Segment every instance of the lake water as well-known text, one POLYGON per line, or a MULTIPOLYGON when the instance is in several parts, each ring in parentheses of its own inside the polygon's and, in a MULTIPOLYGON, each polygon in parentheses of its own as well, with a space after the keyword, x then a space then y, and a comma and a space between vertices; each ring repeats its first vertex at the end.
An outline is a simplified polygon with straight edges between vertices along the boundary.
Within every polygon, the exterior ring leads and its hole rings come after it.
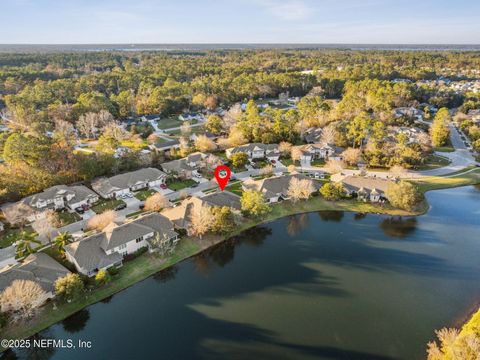
MULTIPOLYGON (((90 350, 63 350, 36 352, 36 358, 45 359, 353 359, 424 359, 426 343, 434 337, 434 329, 455 324, 474 309, 480 299, 480 189, 473 187, 427 193, 432 208, 427 215, 416 218, 392 218, 384 216, 336 212, 319 212, 285 218, 253 229, 197 257, 139 283, 103 302, 92 306, 41 333, 39 337, 93 341, 90 350)), ((28 358, 34 354, 18 353, 18 358, 28 358)))

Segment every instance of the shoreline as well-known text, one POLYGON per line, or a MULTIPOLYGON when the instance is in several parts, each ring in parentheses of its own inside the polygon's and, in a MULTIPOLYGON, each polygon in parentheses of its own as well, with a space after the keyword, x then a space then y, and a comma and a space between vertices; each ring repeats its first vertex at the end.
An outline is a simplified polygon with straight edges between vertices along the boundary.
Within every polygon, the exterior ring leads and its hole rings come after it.
MULTIPOLYGON (((1 334, 4 339, 23 339, 34 335, 58 323, 79 311, 118 293, 144 280, 161 271, 176 265, 209 249, 253 227, 268 223, 287 216, 320 211, 343 211, 356 213, 396 216, 409 216, 414 217, 423 215, 429 211, 430 206, 426 198, 421 202, 416 210, 411 212, 394 208, 388 205, 379 205, 351 200, 327 201, 318 195, 306 201, 301 201, 295 204, 288 202, 284 202, 273 205, 271 210, 263 219, 245 219, 235 231, 224 235, 205 235, 202 240, 186 237, 181 240, 174 254, 166 259, 154 254, 144 254, 124 264, 119 270, 119 274, 115 275, 109 284, 91 291, 87 291, 85 295, 69 303, 58 303, 54 300, 44 305, 35 317, 27 321, 23 321, 11 326, 7 326, 1 334)), ((471 182, 450 187, 472 186, 471 182)), ((423 193, 433 190, 441 190, 437 188, 423 189, 423 193)), ((6 350, 0 347, 0 353, 6 350)))

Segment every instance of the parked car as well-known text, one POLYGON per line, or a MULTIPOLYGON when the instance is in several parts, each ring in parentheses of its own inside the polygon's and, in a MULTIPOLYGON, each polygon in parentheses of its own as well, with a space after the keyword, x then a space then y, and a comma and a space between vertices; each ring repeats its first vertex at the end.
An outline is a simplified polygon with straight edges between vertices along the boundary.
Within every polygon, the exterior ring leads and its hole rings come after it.
POLYGON ((276 164, 276 160, 272 159, 270 162, 274 165, 276 164))
POLYGON ((133 193, 129 193, 125 195, 129 198, 133 198, 134 196, 134 194, 133 193))
POLYGON ((145 206, 145 204, 140 204, 139 207, 140 210, 144 210, 145 206))
POLYGON ((165 184, 161 184, 160 187, 162 189, 167 189, 167 185, 165 184))
POLYGON ((125 208, 128 206, 124 203, 117 205, 114 210, 118 211, 121 210, 125 209, 125 208))
POLYGON ((85 212, 84 208, 82 207, 79 207, 75 208, 75 211, 80 214, 84 214, 85 212))

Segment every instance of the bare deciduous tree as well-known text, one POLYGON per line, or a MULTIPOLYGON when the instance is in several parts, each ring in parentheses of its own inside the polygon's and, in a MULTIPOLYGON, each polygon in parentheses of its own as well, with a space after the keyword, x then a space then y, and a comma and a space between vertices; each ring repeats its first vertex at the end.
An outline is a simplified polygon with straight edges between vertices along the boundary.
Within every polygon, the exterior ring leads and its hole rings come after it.
POLYGON ((60 119, 55 119, 55 137, 64 140, 69 143, 73 143, 76 137, 76 133, 73 124, 67 121, 60 119))
POLYGON ((110 123, 114 122, 114 117, 107 111, 103 110, 98 113, 94 113, 90 112, 85 114, 80 117, 76 124, 77 128, 82 135, 87 138, 95 138, 98 136, 100 129, 104 128, 110 123))
POLYGON ((150 211, 160 211, 165 208, 170 207, 171 205, 169 201, 165 196, 160 193, 156 193, 146 199, 145 204, 145 210, 150 211))
POLYGON ((33 315, 36 309, 44 303, 48 298, 47 293, 41 288, 39 284, 29 280, 14 280, 9 287, 6 288, 0 295, 0 307, 2 312, 12 313, 14 317, 23 318, 27 318, 33 315))
POLYGON ((234 147, 242 145, 247 143, 247 139, 244 137, 243 132, 239 129, 235 127, 234 127, 230 129, 230 131, 228 139, 228 146, 230 147, 234 147))
POLYGON ((267 176, 271 176, 273 173, 273 167, 272 165, 268 165, 260 169, 260 175, 267 176))
POLYGON ((112 138, 119 142, 120 142, 128 137, 128 134, 124 128, 119 123, 115 121, 111 121, 104 126, 103 131, 103 135, 107 137, 112 138))
POLYGON ((49 221, 47 217, 42 219, 38 219, 32 223, 32 227, 34 231, 38 233, 39 236, 45 238, 50 242, 57 234, 58 236, 58 232, 55 227, 52 226, 49 221))
POLYGON ((296 161, 300 161, 300 160, 302 153, 301 149, 298 147, 293 147, 291 150, 291 158, 294 162, 296 161))
POLYGON ((236 123, 240 120, 242 116, 242 111, 241 106, 238 102, 237 104, 233 105, 223 117, 224 124, 224 128, 229 129, 237 124, 236 123))
POLYGON ((330 144, 335 143, 335 139, 336 135, 337 132, 334 124, 330 124, 324 128, 323 129, 320 142, 322 144, 330 144))
POLYGON ((403 167, 399 165, 395 165, 389 169, 389 172, 396 177, 400 177, 406 174, 407 170, 403 167))
POLYGON ((300 200, 305 200, 309 198, 311 194, 315 192, 315 188, 312 180, 306 179, 301 179, 294 177, 290 181, 288 190, 287 194, 294 203, 300 200))
POLYGON ((213 140, 209 138, 205 135, 199 135, 195 140, 195 147, 198 151, 205 152, 209 152, 215 150, 217 146, 213 140))
POLYGON ((344 162, 340 160, 328 160, 325 166, 326 171, 332 174, 338 173, 340 172, 346 167, 344 162))
POLYGON ((108 210, 100 214, 98 214, 89 219, 87 223, 87 229, 92 230, 94 229, 102 231, 104 229, 110 224, 116 220, 117 214, 114 210, 108 210))
POLYGON ((359 149, 351 148, 347 148, 346 150, 342 152, 342 156, 345 162, 350 165, 356 165, 361 159, 361 150, 359 149))
POLYGON ((284 142, 280 142, 278 148, 280 152, 283 156, 286 156, 290 154, 291 153, 292 145, 291 143, 283 141, 284 142))
POLYGON ((200 206, 195 206, 192 211, 190 218, 189 230, 192 235, 200 237, 200 238, 209 231, 211 225, 214 220, 214 216, 209 206, 204 204, 200 206))
POLYGON ((186 121, 180 126, 180 129, 182 136, 188 138, 191 133, 191 126, 190 122, 186 121))

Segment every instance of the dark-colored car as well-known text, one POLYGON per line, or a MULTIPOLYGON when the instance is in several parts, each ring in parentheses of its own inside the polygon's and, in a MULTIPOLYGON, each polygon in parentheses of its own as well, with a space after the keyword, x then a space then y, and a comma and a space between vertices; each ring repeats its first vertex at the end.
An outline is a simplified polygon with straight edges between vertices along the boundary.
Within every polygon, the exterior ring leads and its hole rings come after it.
POLYGON ((121 210, 125 209, 125 208, 128 206, 124 203, 117 205, 114 210, 118 211, 121 210))
POLYGON ((160 187, 162 189, 167 189, 167 185, 165 184, 161 184, 160 187))
POLYGON ((79 207, 75 208, 75 211, 79 214, 84 214, 85 212, 84 208, 82 207, 79 207))
POLYGON ((140 210, 144 210, 145 206, 145 204, 140 204, 139 207, 140 210))

